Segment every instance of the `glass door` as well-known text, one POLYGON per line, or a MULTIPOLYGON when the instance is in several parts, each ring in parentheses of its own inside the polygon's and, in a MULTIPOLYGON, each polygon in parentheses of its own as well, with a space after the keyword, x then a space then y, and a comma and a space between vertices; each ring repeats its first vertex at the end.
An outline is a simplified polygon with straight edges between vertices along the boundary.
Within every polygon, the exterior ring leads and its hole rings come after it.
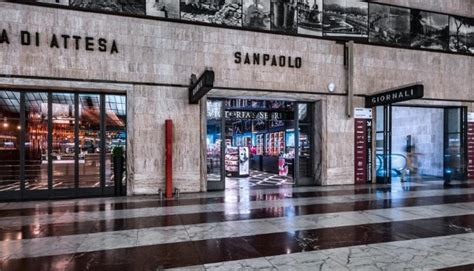
POLYGON ((60 189, 75 188, 75 173, 76 169, 75 164, 76 157, 75 130, 75 95, 71 93, 52 93, 52 99, 51 110, 47 110, 50 111, 52 131, 50 136, 52 149, 50 155, 52 162, 52 189, 60 189))
MULTIPOLYGON (((126 150, 126 96, 85 93, 35 91, 20 91, 0 90, 0 200, 21 199, 37 199, 67 197, 118 195, 114 180, 114 160, 111 155, 113 148, 120 147, 124 158, 126 150)), ((125 190, 124 185, 119 187, 122 196, 125 190)), ((122 185, 127 172, 122 171, 122 185)), ((120 165, 125 166, 126 161, 122 159, 120 165)))
POLYGON ((466 180, 466 168, 465 155, 466 139, 467 115, 467 111, 465 107, 458 107, 454 108, 445 108, 444 111, 444 177, 445 181, 456 180, 466 180))
POLYGON ((313 115, 314 113, 313 108, 313 104, 307 103, 295 103, 295 122, 297 126, 295 137, 297 141, 297 149, 298 149, 295 161, 295 177, 297 186, 308 185, 312 185, 316 182, 315 178, 313 156, 313 142, 314 134, 313 115))
MULTIPOLYGON (((225 190, 224 158, 223 154, 225 153, 224 135, 225 122, 223 100, 207 100, 207 115, 206 124, 207 128, 206 139, 206 161, 207 183, 207 190, 211 191, 214 190, 225 190)), ((234 165, 225 165, 229 167, 234 165)))
POLYGON ((49 125, 48 102, 48 92, 28 92, 22 94, 24 107, 23 111, 24 117, 22 124, 25 133, 24 140, 24 155, 25 159, 24 166, 24 196, 28 198, 33 194, 47 194, 49 190, 49 164, 50 158, 48 154, 51 153, 48 146, 49 125))
POLYGON ((21 145, 20 106, 20 93, 11 91, 0 91, 0 192, 8 199, 20 198, 21 180, 21 160, 20 156, 21 150, 21 145))
POLYGON ((391 117, 392 109, 390 105, 383 106, 379 106, 375 108, 376 126, 376 155, 375 159, 376 171, 376 182, 384 184, 391 183, 391 173, 392 169, 391 152, 391 142, 392 138, 391 133, 392 128, 391 117))
POLYGON ((101 139, 100 135, 101 125, 101 118, 100 109, 101 105, 100 100, 100 95, 96 94, 79 94, 79 122, 78 139, 78 165, 79 187, 84 188, 97 187, 101 187, 101 174, 100 170, 102 165, 100 157, 101 157, 101 139))

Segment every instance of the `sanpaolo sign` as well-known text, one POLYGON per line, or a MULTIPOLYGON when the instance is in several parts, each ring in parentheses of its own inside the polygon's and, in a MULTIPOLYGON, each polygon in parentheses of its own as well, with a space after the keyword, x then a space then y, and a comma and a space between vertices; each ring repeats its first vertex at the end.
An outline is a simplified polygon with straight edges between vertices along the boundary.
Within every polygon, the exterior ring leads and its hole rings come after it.
POLYGON ((421 84, 415 84, 410 86, 406 86, 398 89, 392 90, 385 92, 366 97, 366 107, 373 107, 382 105, 386 105, 390 104, 409 100, 422 98, 424 94, 424 86, 421 84))
POLYGON ((213 70, 205 70, 203 74, 196 80, 194 82, 190 87, 189 90, 189 103, 192 104, 197 104, 201 98, 209 92, 213 87, 215 75, 213 70))

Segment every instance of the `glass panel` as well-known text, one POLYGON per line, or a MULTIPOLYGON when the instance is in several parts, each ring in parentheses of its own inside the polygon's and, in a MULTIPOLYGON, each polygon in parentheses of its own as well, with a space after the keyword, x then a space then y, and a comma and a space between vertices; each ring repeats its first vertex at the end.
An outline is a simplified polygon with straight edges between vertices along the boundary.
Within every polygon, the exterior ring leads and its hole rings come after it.
POLYGON ((25 148, 25 189, 30 190, 39 190, 48 189, 48 160, 47 156, 48 148, 48 97, 47 93, 25 93, 25 123, 26 127, 25 148))
POLYGON ((311 157, 312 149, 311 142, 312 142, 311 138, 312 132, 312 126, 310 125, 300 124, 299 131, 299 178, 309 177, 313 177, 312 168, 312 155, 311 157))
POLYGON ((377 108, 376 106, 376 131, 378 132, 382 132, 384 129, 384 119, 383 108, 382 106, 378 106, 377 108))
POLYGON ((8 91, 0 91, 0 192, 7 191, 16 191, 20 190, 20 153, 19 149, 20 143, 20 108, 19 104, 20 98, 20 93, 8 91))
POLYGON ((461 130, 461 124, 460 126, 461 116, 460 118, 461 110, 456 108, 455 108, 453 109, 447 109, 448 113, 448 118, 447 122, 448 126, 448 133, 459 133, 461 130))
POLYGON ((106 157, 105 161, 106 165, 105 174, 105 186, 114 186, 114 168, 112 154, 112 150, 116 147, 122 147, 125 153, 126 149, 126 139, 127 135, 126 130, 126 96, 120 95, 105 95, 106 133, 106 157))
POLYGON ((80 150, 79 159, 79 187, 100 187, 100 168, 101 164, 100 153, 100 95, 94 94, 79 94, 79 146, 80 150))
POLYGON ((464 169, 463 148, 461 132, 462 132, 461 121, 461 108, 450 108, 445 110, 446 117, 444 121, 447 121, 447 130, 445 136, 445 157, 444 155, 445 163, 445 179, 453 179, 464 180, 464 169))
POLYGON ((66 93, 52 93, 52 127, 53 131, 52 136, 52 152, 51 154, 53 162, 52 170, 53 176, 53 188, 74 188, 75 184, 75 155, 74 132, 74 128, 75 122, 74 118, 75 114, 74 105, 74 94, 66 93))
POLYGON ((313 118, 312 113, 313 111, 310 104, 300 103, 297 108, 298 108, 299 132, 299 178, 313 177, 312 143, 313 125, 312 126, 313 118))
POLYGON ((222 118, 221 114, 222 110, 222 101, 213 101, 207 100, 207 136, 206 140, 207 144, 207 181, 221 181, 221 155, 222 133, 221 135, 222 127, 222 118))
POLYGON ((445 153, 445 168, 446 174, 451 175, 451 178, 456 179, 462 179, 463 177, 462 149, 461 140, 461 134, 457 133, 447 134, 447 143, 445 153))

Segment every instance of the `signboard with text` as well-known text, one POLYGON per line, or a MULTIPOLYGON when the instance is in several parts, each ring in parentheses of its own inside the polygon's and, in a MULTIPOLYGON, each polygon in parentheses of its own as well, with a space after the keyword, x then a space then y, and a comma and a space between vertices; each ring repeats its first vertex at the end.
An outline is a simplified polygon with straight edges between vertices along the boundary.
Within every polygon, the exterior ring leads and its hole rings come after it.
POLYGON ((366 97, 366 107, 370 108, 375 106, 386 105, 398 102, 408 101, 409 100, 422 98, 424 94, 424 89, 423 85, 419 84, 408 86, 397 89, 392 90, 366 97))
POLYGON ((203 74, 196 80, 193 83, 189 88, 189 103, 192 104, 197 104, 202 97, 204 96, 213 88, 215 75, 213 70, 205 70, 203 74))
POLYGON ((474 112, 468 112, 467 135, 467 179, 469 180, 473 180, 474 178, 474 112))
POLYGON ((355 184, 363 184, 372 182, 372 113, 372 109, 364 108, 355 108, 354 111, 354 166, 355 184))

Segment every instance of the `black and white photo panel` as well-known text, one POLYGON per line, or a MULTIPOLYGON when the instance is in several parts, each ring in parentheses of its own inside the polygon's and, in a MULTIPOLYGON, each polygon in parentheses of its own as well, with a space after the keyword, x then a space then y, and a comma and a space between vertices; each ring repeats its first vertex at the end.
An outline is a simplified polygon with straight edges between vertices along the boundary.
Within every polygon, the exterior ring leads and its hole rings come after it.
POLYGON ((270 0, 243 0, 243 26, 250 28, 266 30, 270 30, 270 22, 271 18, 270 13, 271 8, 270 7, 270 0))
POLYGON ((175 0, 146 0, 146 15, 165 18, 179 19, 180 17, 179 6, 179 1, 175 0))
POLYGON ((217 24, 232 26, 242 26, 242 0, 181 0, 180 4, 181 14, 181 19, 185 20, 217 24))
POLYGON ((298 0, 297 6, 298 14, 298 28, 297 30, 298 34, 310 35, 317 36, 322 36, 322 20, 323 14, 322 10, 323 6, 323 0, 298 0))
POLYGON ((366 40, 368 36, 368 2, 360 0, 324 0, 323 7, 323 35, 330 37, 337 37, 355 39, 361 39, 366 40))
POLYGON ((454 52, 457 52, 474 54, 474 19, 470 18, 460 17, 454 16, 450 16, 449 27, 449 49, 454 52))
POLYGON ((369 42, 379 44, 398 46, 410 46, 411 42, 410 27, 410 9, 389 6, 377 4, 370 4, 369 25, 369 42))
POLYGON ((146 7, 145 0, 70 0, 70 6, 85 8, 93 10, 100 10, 114 12, 131 14, 140 15, 145 15, 145 11, 146 7))
POLYGON ((43 3, 54 4, 63 5, 67 5, 65 6, 69 5, 69 0, 35 0, 31 2, 43 3))
POLYGON ((447 51, 449 42, 449 17, 448 15, 412 9, 411 14, 410 30, 411 32, 411 47, 418 48, 424 48, 447 51))
POLYGON ((297 5, 296 0, 271 0, 271 30, 278 31, 290 33, 297 33, 297 5))

